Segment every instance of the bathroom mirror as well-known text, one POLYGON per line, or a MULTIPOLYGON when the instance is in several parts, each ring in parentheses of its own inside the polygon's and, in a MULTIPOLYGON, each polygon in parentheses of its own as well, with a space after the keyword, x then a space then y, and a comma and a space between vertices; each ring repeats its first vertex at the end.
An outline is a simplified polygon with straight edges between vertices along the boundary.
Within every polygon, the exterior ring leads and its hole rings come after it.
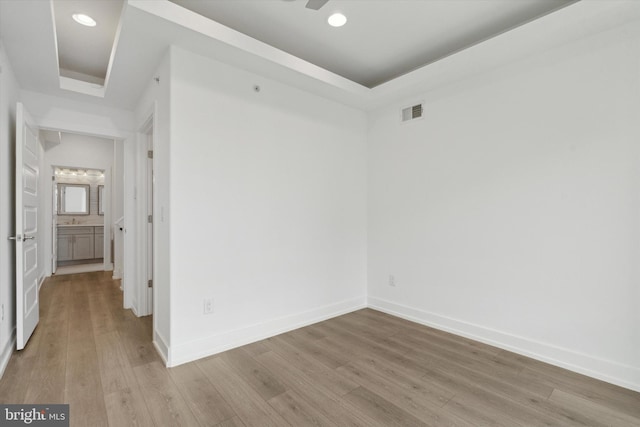
POLYGON ((82 184, 64 184, 60 183, 58 186, 58 193, 59 197, 58 202, 58 215, 89 215, 89 196, 90 186, 82 184))
POLYGON ((104 215, 103 201, 104 199, 104 185, 98 185, 98 215, 104 215))

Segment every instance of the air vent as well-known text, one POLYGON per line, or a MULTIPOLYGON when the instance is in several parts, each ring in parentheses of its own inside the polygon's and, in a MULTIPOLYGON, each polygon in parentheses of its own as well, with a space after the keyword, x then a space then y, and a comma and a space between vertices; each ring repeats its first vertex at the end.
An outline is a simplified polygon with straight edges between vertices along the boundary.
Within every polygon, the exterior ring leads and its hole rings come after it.
POLYGON ((422 118, 423 114, 423 103, 408 107, 402 109, 402 122, 405 122, 417 119, 422 118))

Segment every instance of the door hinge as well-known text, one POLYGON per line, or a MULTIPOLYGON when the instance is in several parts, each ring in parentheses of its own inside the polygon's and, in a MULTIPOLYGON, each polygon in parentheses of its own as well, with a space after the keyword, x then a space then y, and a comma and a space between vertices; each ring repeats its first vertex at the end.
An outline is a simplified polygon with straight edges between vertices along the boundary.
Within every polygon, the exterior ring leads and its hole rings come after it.
POLYGON ((148 150, 147 155, 149 159, 153 159, 153 150, 148 150))
POLYGON ((153 215, 148 215, 148 223, 152 223, 153 221, 153 215))
POLYGON ((153 281, 154 280, 150 279, 148 281, 148 286, 149 288, 153 287, 153 281))

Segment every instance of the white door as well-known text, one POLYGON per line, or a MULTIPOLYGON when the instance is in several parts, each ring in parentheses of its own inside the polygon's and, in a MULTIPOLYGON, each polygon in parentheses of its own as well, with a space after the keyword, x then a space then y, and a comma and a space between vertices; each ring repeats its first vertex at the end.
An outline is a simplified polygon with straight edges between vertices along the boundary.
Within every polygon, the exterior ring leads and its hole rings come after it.
POLYGON ((17 335, 17 350, 23 349, 34 330, 39 320, 38 271, 38 241, 37 237, 38 229, 37 224, 39 199, 38 188, 39 169, 38 165, 39 150, 38 131, 22 104, 18 102, 16 118, 16 234, 16 313, 17 335))

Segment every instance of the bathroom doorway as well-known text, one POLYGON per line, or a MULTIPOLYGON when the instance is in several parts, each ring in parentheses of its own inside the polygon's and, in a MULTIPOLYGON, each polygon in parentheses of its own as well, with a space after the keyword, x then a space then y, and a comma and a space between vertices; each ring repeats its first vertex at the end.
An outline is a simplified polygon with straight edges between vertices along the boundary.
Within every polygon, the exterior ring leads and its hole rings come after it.
POLYGON ((55 131, 41 131, 44 151, 42 170, 44 175, 52 176, 42 190, 44 204, 43 229, 48 230, 43 244, 42 259, 47 260, 47 275, 54 274, 58 275, 94 271, 114 271, 114 218, 122 217, 123 195, 122 181, 114 178, 116 174, 122 175, 122 163, 117 154, 117 140, 76 133, 55 131))
POLYGON ((52 223, 54 242, 52 246, 53 254, 53 270, 57 275, 104 270, 104 260, 105 246, 110 247, 105 241, 105 224, 104 220, 105 194, 105 170, 80 167, 73 167, 53 166, 53 219, 52 223))

